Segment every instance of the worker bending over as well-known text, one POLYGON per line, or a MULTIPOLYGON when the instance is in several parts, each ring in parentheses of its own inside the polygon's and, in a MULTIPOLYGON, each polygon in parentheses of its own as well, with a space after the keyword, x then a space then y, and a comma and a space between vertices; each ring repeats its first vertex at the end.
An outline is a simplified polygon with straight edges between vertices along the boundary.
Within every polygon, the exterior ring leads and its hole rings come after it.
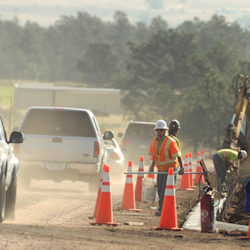
MULTIPOLYGON (((157 120, 156 124, 154 129, 156 133, 156 137, 152 141, 150 147, 150 153, 153 157, 152 163, 149 168, 149 171, 153 171, 155 165, 159 172, 167 172, 169 168, 177 168, 179 162, 180 167, 179 174, 184 174, 183 164, 180 151, 177 145, 175 140, 169 136, 166 135, 166 131, 168 130, 167 123, 163 120, 157 120)), ((159 200, 159 205, 158 212, 154 213, 158 216, 160 216, 163 203, 166 185, 167 178, 168 174, 157 174, 157 185, 159 200)))
POLYGON ((246 158, 247 156, 247 152, 244 150, 240 150, 239 152, 235 150, 229 149, 219 149, 213 156, 213 161, 216 171, 218 179, 218 190, 221 191, 222 187, 225 186, 225 182, 226 174, 227 170, 232 170, 236 168, 238 168, 237 163, 238 160, 242 160, 246 158))

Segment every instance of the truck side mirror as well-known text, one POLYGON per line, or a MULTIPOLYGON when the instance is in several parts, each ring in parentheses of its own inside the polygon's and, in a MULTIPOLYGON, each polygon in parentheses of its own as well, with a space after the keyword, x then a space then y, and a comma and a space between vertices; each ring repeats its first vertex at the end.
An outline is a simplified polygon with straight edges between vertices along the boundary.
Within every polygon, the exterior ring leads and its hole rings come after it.
POLYGON ((22 133, 17 131, 13 131, 10 136, 10 139, 8 143, 22 143, 23 141, 23 137, 22 133))
POLYGON ((114 135, 112 131, 105 131, 103 137, 104 140, 110 140, 114 138, 114 135))

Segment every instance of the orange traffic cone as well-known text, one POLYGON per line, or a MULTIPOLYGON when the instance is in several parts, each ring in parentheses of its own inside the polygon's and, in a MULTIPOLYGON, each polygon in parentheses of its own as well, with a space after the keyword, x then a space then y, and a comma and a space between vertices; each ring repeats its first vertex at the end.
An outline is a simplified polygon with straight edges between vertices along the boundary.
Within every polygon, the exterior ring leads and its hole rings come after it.
MULTIPOLYGON (((155 175, 153 174, 148 174, 147 177, 150 178, 154 179, 155 177, 155 175)), ((153 156, 150 156, 150 162, 149 166, 151 166, 153 160, 153 156)))
POLYGON ((167 184, 166 185, 165 193, 162 210, 160 222, 160 224, 158 228, 155 229, 160 230, 165 229, 168 230, 175 230, 179 231, 183 230, 182 228, 178 228, 177 220, 176 205, 175 189, 174 172, 173 167, 168 170, 167 184))
POLYGON ((241 239, 246 239, 244 240, 249 239, 250 239, 250 219, 249 222, 248 232, 247 236, 243 236, 239 238, 241 239))
POLYGON ((201 151, 201 159, 204 160, 205 160, 205 153, 203 148, 201 151))
POLYGON ((123 195, 122 206, 120 209, 127 210, 139 211, 142 209, 136 209, 135 199, 135 195, 133 187, 133 178, 132 174, 130 174, 132 171, 132 161, 129 161, 128 164, 128 169, 127 171, 128 173, 126 177, 126 181, 123 195))
POLYGON ((181 181, 179 189, 188 190, 194 190, 192 189, 191 189, 190 185, 189 170, 189 161, 188 157, 189 157, 187 153, 185 154, 184 165, 184 173, 181 178, 181 181))
POLYGON ((190 175, 189 173, 189 179, 190 187, 193 188, 194 186, 193 179, 193 175, 191 173, 193 172, 192 165, 192 154, 190 151, 189 156, 189 171, 190 175))
MULTIPOLYGON (((197 152, 196 172, 198 173, 202 173, 203 172, 202 169, 200 162, 201 160, 201 156, 200 152, 197 152)), ((200 184, 200 183, 204 184, 205 183, 204 180, 204 176, 201 174, 196 174, 195 179, 195 184, 200 184)))
POLYGON ((141 156, 139 166, 139 171, 138 171, 139 173, 137 177, 137 180, 135 190, 135 200, 138 201, 142 201, 142 181, 144 177, 144 174, 139 172, 144 172, 144 165, 143 156, 141 156))
POLYGON ((96 217, 97 211, 98 209, 100 196, 102 183, 103 179, 102 181, 102 173, 101 171, 101 175, 100 182, 98 192, 96 202, 94 214, 94 217, 96 217))
POLYGON ((111 196, 110 183, 109 166, 105 165, 103 167, 103 179, 101 187, 101 191, 100 193, 99 200, 97 208, 96 218, 96 222, 91 222, 90 224, 94 225, 99 224, 104 224, 116 226, 119 224, 113 222, 112 202, 111 196))

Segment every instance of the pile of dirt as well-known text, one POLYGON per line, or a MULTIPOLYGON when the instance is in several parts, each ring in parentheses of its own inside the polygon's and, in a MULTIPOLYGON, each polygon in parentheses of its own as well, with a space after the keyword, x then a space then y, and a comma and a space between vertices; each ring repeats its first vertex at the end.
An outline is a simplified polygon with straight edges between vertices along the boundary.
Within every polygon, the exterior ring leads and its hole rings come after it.
POLYGON ((232 199, 230 204, 227 208, 225 213, 225 217, 223 221, 227 222, 232 223, 243 225, 248 225, 249 223, 250 217, 250 213, 245 213, 246 193, 244 186, 245 185, 240 185, 238 189, 235 193, 232 199))

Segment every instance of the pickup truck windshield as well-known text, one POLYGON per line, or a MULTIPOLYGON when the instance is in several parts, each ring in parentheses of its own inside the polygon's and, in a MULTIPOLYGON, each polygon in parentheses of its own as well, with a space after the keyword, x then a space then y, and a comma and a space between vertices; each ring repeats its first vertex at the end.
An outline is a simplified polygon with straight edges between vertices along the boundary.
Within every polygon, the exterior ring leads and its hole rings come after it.
POLYGON ((24 134, 32 134, 60 136, 90 137, 94 137, 96 136, 89 117, 88 113, 81 111, 53 109, 49 110, 41 109, 33 109, 35 110, 30 110, 25 119, 20 129, 24 134))

